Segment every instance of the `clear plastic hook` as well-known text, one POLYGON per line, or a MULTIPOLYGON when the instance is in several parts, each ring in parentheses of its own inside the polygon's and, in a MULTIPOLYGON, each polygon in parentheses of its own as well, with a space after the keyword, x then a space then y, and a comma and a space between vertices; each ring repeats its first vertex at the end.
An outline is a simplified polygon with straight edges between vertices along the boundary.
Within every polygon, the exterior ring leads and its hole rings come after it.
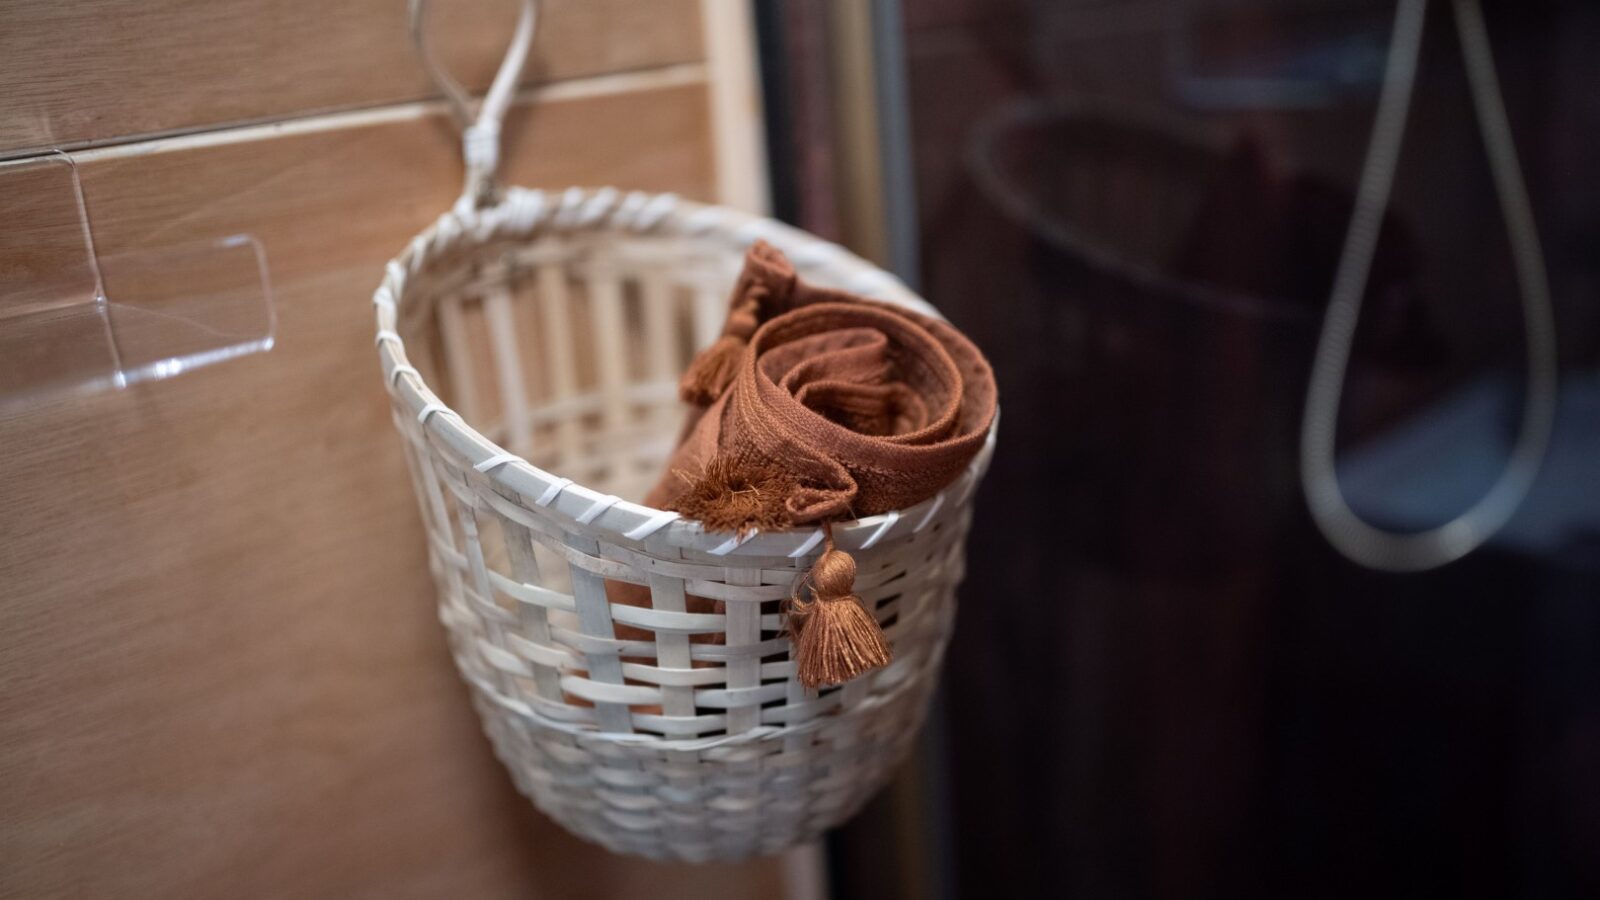
POLYGON ((0 411, 13 411, 63 394, 88 394, 167 377, 228 359, 269 350, 273 345, 275 322, 266 255, 260 243, 249 235, 233 235, 202 242, 156 247, 101 257, 97 251, 76 163, 64 152, 46 156, 0 163, 0 219, 9 224, 0 231, 0 411))

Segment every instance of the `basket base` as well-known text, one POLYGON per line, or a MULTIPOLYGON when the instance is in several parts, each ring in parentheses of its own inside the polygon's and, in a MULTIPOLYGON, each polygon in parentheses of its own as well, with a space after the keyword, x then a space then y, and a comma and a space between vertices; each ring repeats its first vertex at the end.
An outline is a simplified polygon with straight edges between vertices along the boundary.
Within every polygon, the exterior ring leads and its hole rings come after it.
POLYGON ((623 742, 615 735, 561 731, 507 709, 478 684, 472 687, 474 703, 497 755, 519 789, 540 810, 575 835, 615 852, 664 861, 713 862, 776 854, 811 841, 853 816, 886 782, 914 744, 929 705, 934 678, 908 678, 904 689, 882 702, 827 718, 824 726, 810 730, 778 729, 759 738, 702 749, 666 749, 655 744, 623 742))

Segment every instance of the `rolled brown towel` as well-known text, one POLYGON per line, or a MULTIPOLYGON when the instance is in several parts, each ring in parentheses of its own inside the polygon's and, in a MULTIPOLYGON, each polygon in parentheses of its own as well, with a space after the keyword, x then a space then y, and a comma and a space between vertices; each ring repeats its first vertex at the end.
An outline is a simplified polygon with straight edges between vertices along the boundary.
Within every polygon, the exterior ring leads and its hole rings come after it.
MULTIPOLYGON (((713 530, 739 532, 817 525, 907 508, 928 499, 959 476, 981 448, 996 411, 998 394, 990 366, 975 346, 948 323, 904 308, 805 283, 778 249, 759 241, 750 249, 733 294, 723 335, 692 362, 681 383, 682 397, 693 406, 682 439, 646 504, 675 510, 713 530)), ((812 598, 793 597, 788 618, 796 641, 799 679, 810 687, 841 682, 889 662, 889 651, 877 622, 853 593, 855 561, 834 546, 829 532, 825 551, 806 579, 812 598)), ((618 602, 649 605, 648 592, 639 586, 614 585, 610 595, 618 602)))

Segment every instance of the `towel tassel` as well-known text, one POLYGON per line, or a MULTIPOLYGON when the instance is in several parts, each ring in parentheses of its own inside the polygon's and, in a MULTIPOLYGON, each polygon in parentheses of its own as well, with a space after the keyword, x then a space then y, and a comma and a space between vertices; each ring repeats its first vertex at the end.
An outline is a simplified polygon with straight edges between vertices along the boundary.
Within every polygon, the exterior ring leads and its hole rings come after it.
POLYGON ((807 575, 815 598, 809 601, 796 597, 791 599, 789 622, 796 646, 797 676, 807 688, 843 683, 869 671, 886 666, 892 660, 892 651, 878 622, 853 591, 857 565, 851 555, 835 547, 830 527, 826 532, 825 550, 807 575))
POLYGON ((770 291, 764 284, 752 283, 742 286, 731 308, 722 333, 715 342, 693 358, 680 380, 679 391, 682 401, 693 405, 709 406, 723 394, 735 378, 749 341, 760 324, 761 304, 770 291))

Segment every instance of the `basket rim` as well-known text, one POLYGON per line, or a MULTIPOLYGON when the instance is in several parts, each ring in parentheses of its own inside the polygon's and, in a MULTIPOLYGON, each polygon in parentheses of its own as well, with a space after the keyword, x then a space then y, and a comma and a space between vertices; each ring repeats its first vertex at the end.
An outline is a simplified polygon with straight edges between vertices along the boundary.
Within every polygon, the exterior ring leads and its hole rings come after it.
MULTIPOLYGON (((720 243, 740 252, 759 239, 769 242, 791 258, 798 268, 827 271, 846 290, 943 319, 939 311, 895 277, 840 246, 778 221, 725 207, 686 201, 672 194, 574 187, 558 192, 511 187, 496 204, 481 209, 455 208, 443 214, 385 265, 385 276, 372 297, 376 315, 376 348, 386 388, 401 411, 419 423, 431 446, 442 449, 485 477, 493 487, 563 515, 591 533, 626 542, 650 542, 717 555, 806 557, 819 551, 824 531, 819 527, 754 532, 742 538, 728 532, 708 531, 697 521, 608 494, 544 470, 486 437, 441 400, 409 361, 396 325, 407 281, 434 258, 454 248, 498 240, 522 240, 544 233, 572 233, 617 230, 638 234, 696 238, 720 243)), ((993 454, 999 419, 998 409, 982 449, 958 478, 932 498, 909 508, 832 524, 835 542, 846 549, 868 549, 888 537, 908 535, 967 505, 993 454)))

